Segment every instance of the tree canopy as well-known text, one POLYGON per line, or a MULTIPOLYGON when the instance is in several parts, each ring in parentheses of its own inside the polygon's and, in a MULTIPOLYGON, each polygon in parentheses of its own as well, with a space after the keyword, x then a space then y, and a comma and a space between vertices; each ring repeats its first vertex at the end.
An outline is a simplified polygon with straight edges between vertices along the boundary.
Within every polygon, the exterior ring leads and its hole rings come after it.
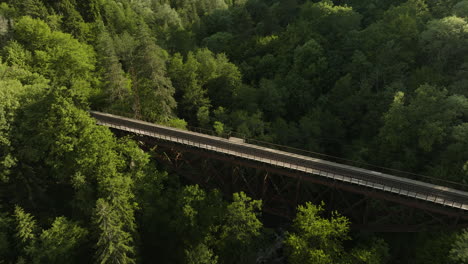
MULTIPOLYGON (((141 143, 129 137, 116 137, 109 129, 97 126, 87 111, 94 109, 185 129, 192 126, 212 130, 218 135, 237 133, 245 137, 275 143, 461 183, 468 183, 468 0, 350 0, 346 1, 310 0, 0 0, 0 263, 256 263, 276 230, 266 226, 261 201, 253 199, 242 192, 224 194, 195 185, 168 171, 152 156, 154 149, 143 151, 141 143)), ((296 217, 279 244, 284 251, 280 255, 290 263, 395 263, 406 258, 408 263, 427 263, 442 260, 448 263, 466 263, 466 231, 437 235, 433 233, 417 235, 421 245, 411 245, 408 253, 380 237, 351 231, 349 220, 338 213, 325 212, 323 206, 307 203, 298 207, 296 217), (423 251, 435 253, 429 258, 423 251)))

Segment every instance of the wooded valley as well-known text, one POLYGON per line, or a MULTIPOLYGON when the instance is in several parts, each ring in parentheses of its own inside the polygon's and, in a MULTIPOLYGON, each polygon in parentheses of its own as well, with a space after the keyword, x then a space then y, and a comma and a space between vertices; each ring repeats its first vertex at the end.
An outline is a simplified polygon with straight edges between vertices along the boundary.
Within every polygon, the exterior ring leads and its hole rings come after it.
POLYGON ((266 253, 278 242, 279 231, 263 225, 262 203, 239 191, 226 200, 219 191, 190 184, 179 175, 167 172, 130 137, 115 137, 108 128, 98 126, 88 113, 90 109, 129 116, 177 128, 198 127, 222 133, 237 133, 246 137, 451 181, 468 185, 468 0, 64 0, 0 0, 0 263, 187 263, 191 264, 288 263, 294 264, 315 263, 468 263, 468 229, 449 232, 431 231, 414 234, 381 234, 350 231, 350 220, 338 213, 326 213, 322 204, 309 203, 299 206, 296 217, 281 235, 281 249, 273 254, 266 253))

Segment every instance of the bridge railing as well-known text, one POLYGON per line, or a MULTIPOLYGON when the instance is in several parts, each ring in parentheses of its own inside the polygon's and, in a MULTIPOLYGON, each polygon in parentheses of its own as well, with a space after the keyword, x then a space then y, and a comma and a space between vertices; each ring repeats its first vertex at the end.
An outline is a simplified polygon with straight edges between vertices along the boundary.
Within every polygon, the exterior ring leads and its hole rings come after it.
MULTIPOLYGON (((282 145, 255 139, 249 138, 242 134, 232 131, 225 133, 218 133, 212 130, 208 129, 190 126, 185 127, 189 131, 228 139, 232 137, 243 139, 245 143, 282 151, 294 154, 315 158, 365 169, 379 172, 410 179, 421 181, 468 192, 468 185, 461 183, 428 176, 379 166, 362 162, 342 158, 330 155, 282 145)), ((118 111, 107 111, 105 112, 125 117, 137 119, 134 114, 118 111)), ((159 124, 167 126, 169 124, 159 124)))
POLYGON ((179 130, 123 119, 117 116, 113 117, 105 114, 93 113, 99 122, 107 126, 132 133, 154 137, 162 140, 196 147, 222 153, 231 154, 243 158, 256 160, 273 165, 298 171, 320 175, 326 178, 382 190, 384 191, 433 202, 439 204, 461 209, 467 210, 468 199, 465 194, 448 190, 434 186, 427 186, 422 183, 412 182, 402 178, 388 177, 381 175, 340 166, 302 158, 291 155, 291 152, 283 153, 274 152, 248 145, 238 144, 213 138, 199 136, 179 130))
POLYGON ((342 172, 328 168, 318 168, 307 163, 310 161, 299 158, 287 156, 280 154, 250 147, 233 145, 231 142, 225 142, 213 139, 209 139, 197 137, 193 138, 194 135, 186 134, 176 131, 170 131, 163 129, 165 133, 159 133, 144 125, 118 120, 114 120, 110 118, 100 117, 101 123, 109 127, 130 132, 136 134, 149 136, 173 143, 177 143, 196 147, 222 153, 227 153, 231 152, 241 158, 257 160, 279 167, 285 168, 297 171, 300 170, 309 173, 316 174, 329 179, 342 182, 346 182, 405 196, 407 197, 420 199, 455 208, 466 210, 467 201, 466 196, 462 196, 455 194, 449 195, 446 190, 436 189, 419 185, 412 182, 405 181, 403 178, 399 179, 389 179, 385 177, 363 173, 359 173, 347 174, 346 169, 342 172), (264 155, 268 153, 273 155, 264 155))
POLYGON ((461 183, 442 179, 414 173, 379 166, 362 162, 351 160, 316 152, 285 146, 253 139, 246 139, 245 142, 251 144, 279 150, 309 157, 316 158, 324 160, 347 165, 360 168, 379 172, 401 177, 425 182, 461 190, 468 192, 468 185, 461 183))
POLYGON ((214 131, 196 127, 189 126, 186 128, 190 131, 220 137, 227 139, 231 137, 235 137, 243 139, 245 143, 251 144, 264 147, 309 157, 316 158, 337 163, 344 164, 365 169, 402 177, 448 187, 468 192, 468 185, 461 183, 442 179, 419 174, 379 166, 362 162, 342 158, 330 155, 282 145, 255 139, 245 137, 245 135, 236 132, 232 132, 219 134, 214 131))

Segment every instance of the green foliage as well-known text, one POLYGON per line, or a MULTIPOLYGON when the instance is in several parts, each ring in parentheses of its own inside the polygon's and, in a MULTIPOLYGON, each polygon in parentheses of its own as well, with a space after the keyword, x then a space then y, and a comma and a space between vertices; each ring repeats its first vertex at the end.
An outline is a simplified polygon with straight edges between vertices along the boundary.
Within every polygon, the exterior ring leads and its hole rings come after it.
POLYGON ((232 127, 234 127, 237 132, 247 138, 251 138, 255 136, 263 135, 265 131, 265 124, 262 120, 262 112, 258 111, 252 114, 251 114, 246 111, 242 110, 238 110, 230 114, 230 118, 232 123, 232 127))
POLYGON ((452 9, 453 15, 460 17, 464 17, 464 18, 468 17, 468 1, 464 0, 457 3, 452 9))
POLYGON ((203 106, 199 108, 197 112, 197 119, 200 126, 204 127, 208 127, 210 120, 209 113, 209 109, 207 106, 203 106))
POLYGON ((258 213, 261 209, 261 200, 254 200, 250 198, 244 193, 233 193, 233 201, 227 208, 224 225, 221 237, 231 237, 240 242, 246 242, 259 235, 262 225, 258 218, 258 213))
POLYGON ((346 217, 340 216, 337 212, 332 212, 329 219, 323 217, 324 211, 324 204, 316 206, 308 202, 303 206, 298 206, 298 212, 294 221, 291 232, 287 233, 284 243, 285 247, 285 252, 288 259, 288 263, 381 263, 387 263, 389 258, 389 249, 387 243, 381 239, 374 238, 366 243, 360 243, 348 252, 345 248, 344 243, 351 238, 348 235, 350 222, 346 217))
POLYGON ((260 83, 259 92, 260 102, 260 106, 267 118, 273 119, 277 117, 280 117, 284 115, 286 111, 285 106, 286 108, 286 102, 282 99, 287 96, 288 91, 283 87, 280 86, 272 80, 261 79, 260 83))
POLYGON ((9 62, 16 65, 26 64, 35 72, 42 74, 56 85, 69 87, 74 93, 84 97, 89 97, 92 93, 91 83, 95 81, 92 75, 95 65, 95 57, 94 52, 91 46, 81 43, 68 34, 57 31, 52 31, 45 22, 26 16, 20 18, 14 25, 15 38, 21 45, 13 43, 5 48, 6 57, 9 62), (23 45, 24 49, 20 46, 23 45))
POLYGON ((23 1, 11 1, 11 3, 12 7, 16 8, 22 15, 34 17, 43 19, 47 17, 48 13, 47 9, 43 1, 37 0, 25 0, 23 1))
POLYGON ((218 121, 215 121, 213 125, 214 130, 217 135, 222 135, 224 131, 224 124, 218 121))
POLYGON ((413 237, 416 239, 411 242, 419 244, 413 253, 411 257, 415 263, 446 263, 453 263, 449 261, 449 252, 454 241, 454 234, 451 232, 422 232, 413 237))
POLYGON ((219 217, 221 217, 223 210, 223 204, 219 192, 216 191, 207 193, 197 185, 184 187, 179 196, 178 202, 176 206, 180 211, 180 216, 176 224, 176 228, 182 233, 185 233, 184 237, 190 242, 188 243, 199 244, 195 242, 205 239, 204 238, 210 231, 215 221, 219 221, 219 217))
POLYGON ((14 214, 16 225, 16 237, 19 242, 24 248, 25 253, 28 253, 34 249, 35 244, 37 237, 36 233, 38 228, 36 222, 31 214, 27 213, 20 207, 16 205, 14 214))
POLYGON ((105 97, 113 108, 128 108, 127 104, 128 104, 132 97, 131 85, 131 81, 122 69, 122 65, 119 61, 116 50, 114 46, 114 42, 109 33, 103 28, 98 37, 97 51, 99 52, 99 65, 102 70, 103 68, 102 77, 105 93, 105 97))
MULTIPOLYGON (((466 183, 468 168, 468 128, 467 1, 453 0, 362 1, 232 0, 83 0, 11 0, 0 3, 0 176, 1 183, 0 257, 4 263, 88 263, 94 261, 102 263, 152 263, 254 263, 265 233, 258 216, 261 203, 250 199, 241 193, 235 195, 232 203, 224 202, 218 192, 206 192, 199 187, 187 186, 174 175, 157 171, 155 162, 136 143, 128 138, 116 140, 108 129, 97 127, 85 110, 90 109, 119 113, 183 129, 192 126, 213 128, 219 136, 236 132, 245 136, 424 174, 466 183)), ((321 218, 323 208, 306 205, 301 210, 285 245, 291 263, 376 263, 401 261, 398 251, 388 259, 388 248, 382 240, 372 238, 354 247, 348 241, 347 222, 337 214, 328 219, 321 218)), ((446 261, 450 245, 452 262, 463 262, 463 232, 453 244, 451 238, 432 239, 422 236, 412 262, 425 263, 446 261)))
POLYGON ((9 169, 16 163, 14 157, 12 157, 10 153, 11 149, 11 142, 10 137, 12 120, 14 119, 14 114, 15 110, 19 107, 20 102, 17 97, 17 93, 21 91, 23 87, 20 82, 10 81, 6 81, 2 80, 0 83, 0 97, 2 98, 2 102, 0 105, 0 152, 2 157, 0 161, 0 176, 2 181, 6 181, 9 173, 9 169))
POLYGON ((322 71, 326 69, 327 65, 326 59, 323 55, 323 50, 321 46, 315 40, 311 39, 303 45, 297 48, 294 52, 294 66, 296 71, 300 73, 302 77, 308 78, 312 78, 316 75, 320 75, 322 71))
POLYGON ((234 97, 241 84, 240 73, 236 66, 228 61, 227 57, 223 54, 216 55, 207 49, 199 49, 195 53, 189 52, 185 61, 179 53, 173 57, 169 66, 169 75, 176 90, 176 97, 179 103, 179 115, 185 118, 189 123, 193 123, 197 122, 198 126, 208 127, 209 120, 209 109, 211 105, 209 97, 218 102, 216 106, 223 105, 231 105, 234 97))
POLYGON ((258 243, 262 228, 262 224, 259 219, 259 214, 262 204, 260 200, 253 200, 241 191, 240 193, 234 193, 232 203, 227 206, 226 211, 224 215, 223 224, 220 229, 220 241, 218 245, 220 249, 220 257, 223 263, 252 263, 255 259, 259 247, 258 243))
POLYGON ((47 24, 41 20, 34 19, 28 16, 24 16, 15 24, 15 39, 31 47, 32 48, 37 49, 44 48, 49 39, 52 32, 47 24))
MULTIPOLYGON (((23 161, 20 165, 14 163, 10 165, 9 174, 18 176, 7 179, 7 190, 20 185, 25 187, 23 191, 10 193, 9 197, 14 201, 21 201, 29 207, 52 208, 65 214, 73 212, 76 217, 91 216, 95 197, 106 197, 112 206, 111 216, 97 214, 100 220, 107 220, 121 229, 124 235, 116 241, 99 238, 99 249, 104 252, 101 259, 105 262, 108 246, 113 247, 115 243, 125 246, 124 259, 132 260, 132 236, 135 230, 133 195, 133 178, 141 177, 141 171, 149 161, 136 151, 137 145, 128 144, 124 147, 118 145, 107 129, 96 126, 86 112, 77 108, 74 104, 81 101, 68 90, 64 88, 52 90, 45 94, 37 95, 47 84, 41 84, 41 78, 30 73, 12 70, 7 76, 12 75, 25 83, 24 87, 29 89, 26 97, 22 95, 22 89, 17 89, 19 104, 4 104, 4 111, 13 111, 5 121, 9 132, 10 158, 23 161), (128 160, 121 158, 124 152, 128 160), (128 169, 129 164, 135 164, 128 169), (46 194, 45 189, 51 190, 46 194)), ((34 220, 19 207, 15 213, 17 221, 17 236, 21 244, 20 251, 25 258, 49 263, 56 263, 66 259, 73 261, 80 259, 84 261, 78 248, 82 243, 88 231, 63 218, 56 218, 51 228, 39 234, 34 220)), ((8 90, 2 89, 6 96, 10 96, 8 90)), ((118 253, 110 250, 113 258, 118 253)))
POLYGON ((160 26, 164 28, 173 28, 177 29, 179 28, 183 28, 183 24, 178 12, 169 5, 170 4, 165 3, 160 5, 156 3, 154 8, 153 9, 155 10, 154 17, 155 22, 160 26))
POLYGON ((12 218, 7 214, 2 212, 0 215, 0 258, 6 261, 12 257, 14 251, 13 248, 12 243, 13 223, 12 218))
POLYGON ((468 263, 468 232, 466 229, 462 231, 457 235, 450 251, 449 258, 455 263, 468 263))
POLYGON ((448 17, 438 20, 434 20, 429 22, 426 30, 421 33, 421 40, 423 46, 440 67, 446 67, 448 70, 453 69, 462 62, 465 57, 466 52, 468 29, 468 22, 462 18, 451 16, 453 17, 448 17))
POLYGON ((165 63, 168 59, 168 55, 166 51, 161 48, 152 41, 149 35, 148 28, 142 27, 140 35, 141 40, 134 58, 139 67, 136 69, 131 69, 133 82, 133 88, 135 95, 135 101, 133 107, 137 115, 141 115, 145 120, 163 122, 173 117, 173 112, 177 104, 173 97, 175 90, 170 79, 167 76, 165 63))
POLYGON ((132 236, 125 230, 124 221, 120 220, 119 208, 116 208, 117 204, 113 206, 102 199, 96 201, 95 216, 95 223, 99 231, 99 239, 97 245, 98 248, 96 257, 98 262, 102 264, 107 263, 136 263, 132 257, 134 250, 132 246, 132 236))
POLYGON ((162 124, 169 126, 170 127, 178 128, 183 130, 187 130, 187 122, 185 120, 176 118, 172 118, 162 124))
MULTIPOLYGON (((138 206, 137 217, 138 230, 145 230, 145 232, 138 232, 140 244, 138 251, 143 263, 151 262, 156 258, 165 263, 171 263, 175 257, 174 250, 179 244, 177 238, 174 234, 173 230, 169 228, 172 216, 173 204, 175 194, 174 185, 178 187, 177 178, 173 175, 169 176, 166 172, 158 172, 150 160, 148 154, 143 152, 139 149, 133 149, 140 151, 140 155, 144 155, 145 161, 143 169, 139 170, 142 176, 135 179, 135 191, 136 195, 135 200, 138 206)), ((131 155, 132 160, 135 155, 131 155)))
POLYGON ((201 16, 212 13, 216 10, 222 9, 226 9, 228 6, 224 0, 197 0, 190 2, 179 0, 171 1, 171 3, 176 10, 183 19, 184 23, 189 24, 197 22, 201 16))
POLYGON ((41 76, 15 66, 10 67, 4 64, 0 64, 0 73, 3 77, 0 81, 0 96, 2 99, 0 105, 0 151, 1 155, 0 162, 0 177, 2 181, 7 182, 12 169, 15 165, 17 160, 11 151, 14 149, 14 139, 13 135, 14 127, 13 123, 15 122, 18 109, 27 105, 47 87, 47 81, 41 76))
POLYGON ((215 191, 207 193, 196 185, 184 187, 178 195, 177 202, 174 209, 175 216, 174 221, 171 225, 173 227, 184 246, 183 251, 186 262, 193 263, 224 263, 251 263, 255 260, 256 254, 260 246, 259 241, 262 231, 262 224, 258 218, 261 207, 261 201, 251 199, 241 192, 233 194, 233 200, 229 205, 222 201, 219 191, 215 191))
POLYGON ((360 261, 363 263, 372 264, 376 264, 387 263, 390 257, 388 244, 382 239, 374 239, 369 242, 369 245, 364 246, 360 245, 352 249, 351 254, 355 259, 360 261))
POLYGON ((193 248, 185 251, 186 254, 187 264, 217 264, 218 262, 218 257, 214 255, 213 251, 204 244, 202 243, 193 248))
POLYGON ((184 64, 181 54, 177 54, 173 57, 169 66, 169 74, 176 90, 179 104, 179 112, 181 116, 185 117, 189 120, 193 121, 195 117, 193 114, 204 106, 208 111, 209 101, 206 96, 207 91, 202 86, 203 84, 199 80, 197 71, 200 66, 199 62, 194 57, 193 53, 189 53, 184 64))
POLYGON ((324 212, 323 205, 317 206, 307 202, 306 205, 298 207, 298 212, 293 224, 294 232, 288 234, 285 243, 288 259, 290 263, 340 263, 344 254, 344 249, 342 242, 349 239, 347 234, 349 230, 349 220, 333 212, 331 219, 326 219, 319 216, 324 212))
POLYGON ((16 226, 16 239, 23 259, 28 259, 33 263, 63 263, 64 260, 68 263, 78 263, 77 259, 80 253, 79 248, 84 242, 87 235, 87 230, 79 226, 75 223, 63 217, 57 217, 54 221, 49 229, 40 231, 37 222, 31 214, 27 213, 20 207, 16 205, 14 213, 14 217, 16 226))
POLYGON ((347 32, 359 28, 360 25, 361 15, 355 12, 351 7, 345 6, 335 5, 330 1, 325 0, 317 3, 308 2, 301 7, 300 17, 306 21, 309 25, 317 27, 320 33, 324 35, 335 34, 340 37, 347 32))
POLYGON ((83 243, 85 238, 87 235, 87 230, 68 220, 64 217, 57 217, 54 221, 49 229, 43 230, 38 238, 38 242, 35 250, 33 254, 31 254, 34 260, 33 263, 63 263, 64 261, 68 263, 77 263, 77 258, 79 255, 78 246, 83 243))
POLYGON ((219 54, 215 56, 212 52, 207 49, 202 49, 195 52, 195 57, 200 64, 198 71, 199 76, 201 81, 205 86, 207 88, 209 97, 216 103, 215 106, 228 106, 232 104, 232 100, 241 84, 241 75, 237 67, 229 61, 227 57, 223 54, 219 54))
MULTIPOLYGON (((0 4, 0 14, 1 14, 3 18, 10 18, 14 16, 17 10, 12 6, 11 6, 7 3, 3 2, 1 3, 0 4)), ((6 33, 5 31, 4 33, 6 33)))
MULTIPOLYGON (((465 97, 456 95, 449 96, 446 90, 428 85, 423 85, 418 88, 414 97, 410 99, 408 103, 405 103, 405 95, 401 92, 397 92, 393 102, 389 110, 384 116, 384 124, 380 132, 380 137, 389 150, 400 151, 404 148, 406 155, 406 166, 414 165, 415 159, 414 155, 418 154, 430 153, 436 149, 440 149, 447 144, 448 136, 452 133, 461 129, 458 117, 467 111, 468 103, 465 97)), ((452 164, 459 164, 459 168, 461 168, 464 161, 453 157, 452 164)), ((462 170, 455 168, 456 174, 460 175, 462 170)), ((465 141, 460 139, 461 141, 456 140, 460 143, 465 141)))
POLYGON ((203 40, 203 44, 210 50, 216 53, 219 53, 226 49, 231 43, 234 37, 231 33, 227 32, 218 32, 208 37, 203 40))

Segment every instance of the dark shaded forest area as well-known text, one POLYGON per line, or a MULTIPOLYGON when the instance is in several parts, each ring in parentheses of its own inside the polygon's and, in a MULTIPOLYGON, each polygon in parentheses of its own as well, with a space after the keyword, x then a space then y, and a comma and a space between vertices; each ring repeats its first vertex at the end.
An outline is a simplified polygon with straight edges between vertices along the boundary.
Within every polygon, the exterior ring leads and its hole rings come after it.
POLYGON ((308 203, 299 207, 296 218, 283 234, 262 225, 261 202, 238 192, 227 202, 217 190, 205 190, 196 185, 186 185, 178 176, 166 172, 129 137, 117 138, 106 128, 97 126, 88 113, 89 109, 126 114, 148 121, 181 128, 195 126, 223 133, 237 132, 247 137, 466 184, 468 177, 468 0, 326 0, 320 1, 286 0, 0 0, 0 263, 187 263, 191 264, 240 263, 468 263, 468 231, 448 232, 428 232, 391 238, 376 234, 350 232, 350 221, 337 213, 325 217, 323 206, 308 203))

